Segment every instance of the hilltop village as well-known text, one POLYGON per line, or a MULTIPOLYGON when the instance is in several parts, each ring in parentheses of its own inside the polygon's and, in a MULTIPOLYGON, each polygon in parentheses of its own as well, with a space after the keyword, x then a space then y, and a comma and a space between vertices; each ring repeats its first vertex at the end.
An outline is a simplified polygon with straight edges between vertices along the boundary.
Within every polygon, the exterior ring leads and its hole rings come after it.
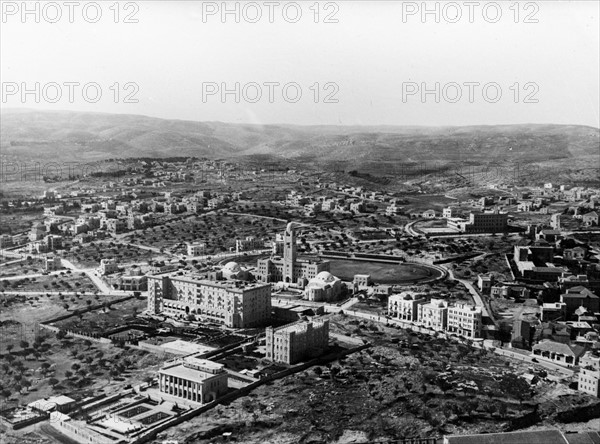
POLYGON ((596 443, 600 408, 600 187, 596 184, 518 182, 512 177, 438 189, 421 176, 396 187, 358 175, 187 158, 114 160, 76 177, 47 177, 2 195, 0 286, 1 433, 26 443, 77 442, 104 444, 155 442, 331 443, 382 442, 430 444, 479 442, 476 434, 510 432, 516 442, 596 443))

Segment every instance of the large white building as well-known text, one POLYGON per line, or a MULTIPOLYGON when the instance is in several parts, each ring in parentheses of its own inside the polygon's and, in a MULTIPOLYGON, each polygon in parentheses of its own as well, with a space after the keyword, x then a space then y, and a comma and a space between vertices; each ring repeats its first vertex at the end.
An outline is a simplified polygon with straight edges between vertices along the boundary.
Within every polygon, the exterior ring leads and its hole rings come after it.
POLYGON ((425 327, 429 327, 435 330, 445 330, 447 325, 448 306, 448 302, 438 299, 431 299, 430 303, 418 305, 417 322, 425 327))
POLYGON ((278 362, 288 364, 293 364, 298 362, 307 357, 317 356, 327 349, 329 337, 329 320, 315 320, 311 322, 302 321, 277 328, 267 327, 266 332, 266 358, 274 362, 278 362))
POLYGON ((329 271, 329 261, 318 261, 298 260, 297 255, 296 235, 292 222, 287 225, 283 238, 283 257, 273 255, 270 258, 258 260, 257 269, 257 279, 262 282, 283 282, 293 284, 299 284, 303 286, 305 282, 316 277, 320 272, 329 271))
POLYGON ((227 385, 228 375, 224 369, 224 365, 207 360, 193 357, 187 357, 182 359, 168 364, 159 370, 158 374, 159 390, 160 392, 186 400, 204 404, 215 400, 219 397, 227 392, 228 383, 227 385))
POLYGON ((463 304, 448 307, 447 324, 446 330, 451 333, 455 333, 470 338, 481 337, 482 319, 482 311, 481 307, 463 304))
POLYGON ((416 321, 418 317, 418 306, 425 303, 425 299, 420 294, 412 292, 403 292, 399 294, 393 294, 388 299, 388 314, 393 318, 410 322, 416 321))
POLYGON ((319 272, 316 277, 310 280, 304 291, 304 297, 310 301, 320 302, 323 301, 330 302, 335 301, 340 297, 342 290, 342 284, 341 280, 330 273, 326 271, 319 272))
POLYGON ((579 361, 580 368, 578 386, 578 390, 600 398, 600 354, 595 354, 591 352, 587 352, 579 361))
POLYGON ((163 276, 148 276, 148 312, 152 314, 161 314, 182 319, 192 315, 198 318, 236 328, 243 328, 259 326, 267 322, 271 315, 271 284, 260 284, 237 281, 212 281, 186 276, 179 276, 163 275, 163 276))
POLYGON ((455 217, 447 218, 447 226, 460 232, 467 233, 503 233, 508 227, 508 214, 496 210, 492 211, 470 213, 469 220, 455 217))

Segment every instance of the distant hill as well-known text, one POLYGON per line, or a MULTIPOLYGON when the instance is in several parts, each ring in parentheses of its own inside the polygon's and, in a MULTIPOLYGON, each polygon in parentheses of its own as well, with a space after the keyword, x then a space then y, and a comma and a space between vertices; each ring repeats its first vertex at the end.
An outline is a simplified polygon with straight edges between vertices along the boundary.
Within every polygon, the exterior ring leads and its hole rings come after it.
POLYGON ((215 122, 199 122, 161 119, 137 115, 123 115, 95 113, 21 110, 2 110, 0 138, 1 153, 5 158, 46 159, 86 162, 111 158, 142 157, 192 156, 224 159, 242 156, 267 156, 298 163, 314 164, 346 169, 356 167, 380 172, 395 168, 400 164, 425 163, 440 166, 459 163, 482 164, 493 162, 546 163, 582 162, 600 166, 600 147, 599 128, 573 125, 512 125, 456 127, 342 126, 249 125, 215 122))

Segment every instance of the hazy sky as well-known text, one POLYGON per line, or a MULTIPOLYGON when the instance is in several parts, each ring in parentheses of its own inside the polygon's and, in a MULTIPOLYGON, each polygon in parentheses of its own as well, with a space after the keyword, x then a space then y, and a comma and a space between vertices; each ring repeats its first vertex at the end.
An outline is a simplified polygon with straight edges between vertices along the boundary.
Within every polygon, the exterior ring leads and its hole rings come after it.
POLYGON ((227 2, 227 9, 239 8, 239 24, 234 13, 222 17, 223 2, 165 1, 120 2, 117 24, 112 1, 100 2, 101 18, 92 24, 97 11, 85 1, 77 4, 70 24, 68 5, 28 2, 30 9, 40 8, 39 24, 34 13, 22 17, 21 2, 2 2, 1 53, 2 106, 142 114, 166 118, 247 123, 445 125, 532 123, 554 123, 599 126, 599 1, 564 2, 471 2, 427 2, 427 8, 440 11, 421 16, 423 2, 365 1, 310 2, 227 2), (81 86, 94 82, 85 92, 91 102, 99 86, 102 96, 95 104, 85 100, 81 86), (35 90, 35 82, 40 82, 40 97, 33 93, 21 96, 23 87, 35 90), (73 103, 69 103, 67 82, 79 82, 73 86, 73 103), (222 87, 234 91, 239 82, 239 104, 235 92, 221 96, 222 87), (122 103, 130 91, 139 103, 122 103), (137 23, 123 23, 130 12, 137 23), (298 11, 303 14, 296 23, 292 23, 298 11), (422 97, 423 86, 432 92, 422 97), (121 92, 114 104, 116 88, 121 92), (295 102, 298 90, 303 95, 295 102), (60 98, 55 84, 60 84, 60 98), (263 95, 258 99, 258 85, 263 95))

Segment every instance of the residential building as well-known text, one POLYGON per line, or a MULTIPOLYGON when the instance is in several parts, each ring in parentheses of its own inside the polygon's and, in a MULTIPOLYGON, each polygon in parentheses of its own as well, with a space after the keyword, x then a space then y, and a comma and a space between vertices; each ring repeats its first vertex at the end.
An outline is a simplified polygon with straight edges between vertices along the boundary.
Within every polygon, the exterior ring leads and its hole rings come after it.
POLYGON ((148 276, 148 312, 152 314, 161 314, 182 319, 192 315, 198 318, 236 328, 243 328, 259 326, 265 323, 270 319, 271 309, 271 284, 249 283, 238 281, 212 281, 189 276, 162 275, 162 276, 148 276))
POLYGON ((410 322, 418 321, 418 305, 427 303, 423 294, 412 292, 401 292, 403 293, 391 295, 388 299, 388 315, 393 318, 410 322))
POLYGON ((477 306, 462 304, 457 304, 457 305, 449 307, 447 313, 447 332, 454 333, 470 338, 481 337, 482 319, 482 308, 477 306))
POLYGON ((581 306, 588 310, 589 312, 594 313, 600 312, 600 298, 588 289, 582 286, 578 286, 567 289, 560 297, 560 301, 566 304, 567 316, 571 315, 581 306))
POLYGON ((491 275, 478 275, 478 287, 480 291, 484 294, 490 294, 491 289, 494 283, 494 277, 491 275))
POLYGON ((98 270, 101 275, 106 275, 114 273, 118 271, 118 264, 116 260, 117 259, 101 259, 100 263, 99 270, 98 270))
POLYGON ((353 282, 356 289, 363 289, 368 287, 372 283, 370 274, 356 274, 355 276, 354 274, 353 282))
POLYGON ((431 299, 429 303, 425 304, 418 304, 417 322, 423 326, 432 328, 435 330, 445 330, 447 326, 448 304, 446 301, 438 299, 431 299))
POLYGON ((187 255, 190 256, 198 256, 205 252, 206 245, 207 244, 203 242, 201 243, 188 243, 187 246, 187 255))
POLYGON ((197 403, 204 404, 214 401, 227 392, 228 387, 227 383, 228 375, 224 368, 224 365, 204 359, 200 359, 195 357, 187 357, 167 364, 158 371, 158 383, 159 391, 163 393, 197 403))
POLYGON ((310 322, 302 321, 277 328, 267 327, 266 332, 266 356, 270 361, 288 364, 294 364, 306 358, 320 355, 328 348, 329 334, 329 320, 314 320, 310 322))
POLYGON ((453 208, 451 207, 445 207, 447 208, 443 208, 442 215, 442 217, 448 219, 453 217, 453 208))
POLYGON ((584 356, 582 356, 579 363, 580 369, 578 380, 578 390, 600 398, 600 354, 588 351, 584 356))
POLYGON ((47 271, 52 271, 60 269, 62 267, 62 263, 60 258, 55 256, 46 256, 44 259, 44 271, 49 272, 47 271))
POLYGON ((550 321, 561 320, 565 320, 567 317, 567 305, 564 303, 557 302, 555 303, 544 303, 542 306, 541 317, 541 321, 545 322, 550 321))
POLYGON ((570 367, 578 365, 579 359, 583 354, 585 349, 578 345, 574 345, 553 341, 548 339, 544 339, 533 346, 531 356, 558 364, 570 367))

